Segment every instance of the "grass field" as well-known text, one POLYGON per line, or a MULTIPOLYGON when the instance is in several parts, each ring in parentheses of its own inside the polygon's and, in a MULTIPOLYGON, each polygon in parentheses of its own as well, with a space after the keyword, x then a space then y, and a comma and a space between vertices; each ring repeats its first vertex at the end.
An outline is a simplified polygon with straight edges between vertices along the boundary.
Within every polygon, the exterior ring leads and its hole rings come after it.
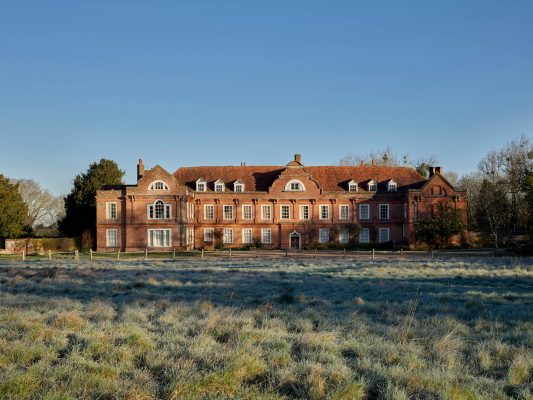
POLYGON ((0 399, 234 399, 533 399, 533 261, 497 258, 488 260, 410 261, 287 260, 109 261, 80 261, 30 262, 0 261, 0 399))

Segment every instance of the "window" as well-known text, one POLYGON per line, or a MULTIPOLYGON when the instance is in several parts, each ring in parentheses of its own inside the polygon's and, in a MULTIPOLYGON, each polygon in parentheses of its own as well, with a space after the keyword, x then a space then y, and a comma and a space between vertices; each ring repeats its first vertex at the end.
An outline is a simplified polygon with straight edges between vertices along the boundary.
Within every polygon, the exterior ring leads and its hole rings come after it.
POLYGON ((223 219, 225 220, 229 220, 233 219, 233 206, 231 205, 224 205, 223 208, 223 219))
POLYGON ((214 185, 214 188, 215 192, 224 192, 225 188, 225 185, 223 181, 217 180, 214 185))
POLYGON ((320 230, 319 228, 319 242, 322 243, 328 243, 329 241, 329 229, 325 228, 321 228, 320 230))
POLYGON ((380 204, 379 207, 379 219, 389 219, 389 204, 380 204))
POLYGON ((359 220, 366 220, 370 219, 370 205, 368 204, 360 204, 359 207, 359 220))
POLYGON ((117 217, 117 203, 115 202, 107 202, 106 205, 106 218, 109 219, 116 219, 117 217))
POLYGON ((324 220, 329 218, 329 205, 320 205, 320 215, 319 213, 320 219, 324 220))
POLYGON ((385 243, 389 241, 389 228, 379 228, 379 242, 381 243, 385 243))
POLYGON ((171 219, 171 204, 165 204, 162 200, 158 200, 153 204, 148 204, 148 215, 149 219, 171 219))
POLYGON ((368 191, 377 191, 377 183, 373 180, 371 180, 368 184, 368 191))
POLYGON ((271 219, 271 206, 269 205, 262 205, 261 208, 261 217, 263 220, 267 220, 271 219))
POLYGON ((252 220, 252 205, 243 205, 242 208, 242 219, 245 220, 252 220))
POLYGON ((304 184, 297 180, 292 180, 288 182, 285 187, 285 191, 305 191, 305 189, 304 184))
POLYGON ((397 183, 395 181, 391 180, 392 181, 389 181, 387 185, 387 189, 389 192, 393 192, 397 190, 397 183))
POLYGON ((370 239, 369 234, 369 228, 362 228, 359 235, 359 242, 362 243, 369 243, 370 239))
POLYGON ((343 244, 349 243, 349 230, 345 228, 339 231, 339 241, 342 245, 343 244))
POLYGON ((161 181, 155 181, 151 183, 149 187, 149 190, 169 190, 168 186, 165 182, 161 181))
POLYGON ((205 192, 206 190, 206 184, 205 180, 201 179, 200 179, 196 181, 196 191, 201 192, 205 192))
POLYGON ((262 229, 261 232, 261 242, 267 244, 273 243, 272 242, 272 230, 270 229, 262 229))
POLYGON ((247 228, 242 230, 242 243, 245 244, 249 244, 253 243, 253 234, 252 229, 247 228))
POLYGON ((281 219, 286 220, 290 219, 290 206, 288 205, 281 205, 281 219))
POLYGON ((117 233, 117 229, 107 229, 106 232, 106 247, 116 247, 118 246, 117 233))
POLYGON ((239 181, 236 181, 234 184, 234 191, 237 192, 244 192, 244 184, 239 181))
POLYGON ((214 240, 214 228, 204 228, 204 242, 213 242, 214 240))
POLYGON ((339 208, 339 219, 341 219, 345 220, 349 219, 349 205, 340 205, 339 208))
POLYGON ((301 205, 300 208, 300 219, 305 220, 309 219, 309 206, 307 205, 301 205))
POLYGON ((231 228, 225 228, 223 231, 223 243, 229 244, 233 243, 233 229, 231 228))
POLYGON ((170 229, 148 229, 148 247, 170 247, 171 243, 170 236, 170 229))
POLYGON ((204 219, 209 220, 213 220, 214 218, 214 205, 204 205, 204 219))
POLYGON ((348 187, 349 192, 355 192, 359 189, 358 188, 357 182, 356 182, 352 180, 352 181, 349 182, 348 187))

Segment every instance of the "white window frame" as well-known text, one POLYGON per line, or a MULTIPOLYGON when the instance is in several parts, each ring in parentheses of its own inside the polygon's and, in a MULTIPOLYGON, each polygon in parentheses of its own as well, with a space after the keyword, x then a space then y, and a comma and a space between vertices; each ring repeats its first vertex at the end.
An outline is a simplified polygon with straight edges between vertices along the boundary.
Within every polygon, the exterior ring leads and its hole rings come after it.
POLYGON ((232 244, 234 239, 233 236, 233 228, 224 228, 223 231, 223 243, 226 244, 232 244))
POLYGON ((390 241, 390 229, 388 228, 379 228, 378 236, 379 242, 380 243, 386 243, 390 241), (382 232, 386 232, 386 240, 382 240, 382 232))
POLYGON ((116 229, 106 229, 106 247, 109 247, 113 248, 118 247, 118 230, 116 229), (110 235, 113 231, 114 235, 114 239, 113 237, 114 243, 114 245, 111 241, 112 239, 110 235))
POLYGON ((172 245, 172 233, 171 229, 148 229, 147 232, 147 239, 148 247, 171 247, 172 245), (164 232, 168 232, 168 236, 164 233, 163 234, 163 240, 164 244, 162 245, 154 245, 154 244, 153 240, 151 243, 151 239, 155 239, 155 232, 164 232), (154 235, 151 235, 151 232, 154 232, 154 235))
POLYGON ((361 220, 370 220, 371 215, 370 214, 370 204, 359 204, 359 212, 358 219, 361 220), (363 209, 366 209, 366 217, 363 216, 363 209))
POLYGON ((223 205, 223 219, 226 220, 233 220, 234 218, 234 206, 232 205, 223 205), (228 217, 227 214, 226 207, 231 207, 231 217, 228 217))
POLYGON ((272 206, 269 204, 262 204, 261 207, 261 219, 264 220, 270 220, 272 217, 272 206), (268 208, 268 217, 265 216, 265 211, 264 213, 265 208, 268 208))
POLYGON ((351 192, 357 192, 358 190, 358 183, 353 180, 348 183, 348 191, 351 192))
POLYGON ((214 220, 215 218, 215 205, 213 204, 205 204, 204 207, 204 220, 214 220), (208 214, 207 210, 210 209, 212 210, 212 216, 208 218, 208 214))
POLYGON ((117 202, 106 202, 106 219, 111 220, 116 220, 118 217, 118 207, 117 202), (111 208, 112 205, 114 205, 114 212, 115 216, 113 218, 111 211, 112 211, 111 208))
POLYGON ((244 204, 246 205, 242 205, 242 209, 241 210, 242 214, 242 218, 243 220, 247 220, 249 221, 253 219, 253 206, 249 204, 244 204), (246 215, 245 211, 245 207, 248 208, 249 208, 249 218, 246 218, 245 215, 246 215))
POLYGON ((214 191, 217 192, 224 192, 225 190, 225 183, 223 181, 219 180, 217 180, 214 184, 214 191))
POLYGON ((390 219, 390 205, 388 204, 379 204, 378 217, 381 220, 386 220, 390 219), (386 216, 382 216, 382 206, 384 210, 386 206, 386 216))
POLYGON ((150 184, 148 189, 151 190, 169 190, 169 189, 168 185, 163 181, 161 180, 158 180, 154 181, 150 184), (154 187, 159 184, 163 187, 159 188, 154 187))
POLYGON ((280 205, 280 220, 290 220, 291 214, 291 209, 290 205, 284 204, 282 205, 280 205), (286 219, 283 214, 284 214, 283 211, 285 207, 288 209, 288 216, 286 219))
POLYGON ((261 243, 266 244, 271 244, 272 242, 272 229, 268 228, 264 228, 266 229, 261 229, 261 243), (265 240, 265 234, 267 234, 268 233, 267 237, 269 238, 265 240))
POLYGON ((237 180, 234 184, 234 192, 244 192, 244 188, 245 186, 242 182, 238 181, 237 180))
POLYGON ((252 244, 253 242, 253 229, 251 228, 246 228, 242 229, 242 243, 245 244, 252 244), (246 235, 250 234, 249 235, 249 236, 246 235))
POLYGON ((372 192, 376 192, 377 190, 377 182, 374 180, 372 180, 368 182, 367 186, 367 190, 372 192))
POLYGON ((285 186, 285 191, 296 192, 303 192, 305 191, 305 187, 303 183, 301 181, 294 179, 287 182, 287 184, 285 186), (295 189, 296 185, 298 185, 297 188, 296 187, 295 189))
POLYGON ((310 206, 308 205, 300 205, 300 212, 299 219, 302 220, 309 220, 310 218, 310 206), (303 211, 306 210, 305 212, 303 211))
POLYGON ((207 184, 205 180, 201 179, 200 179, 196 181, 196 191, 199 192, 206 192, 207 188, 207 184))
POLYGON ((359 243, 370 243, 370 229, 368 228, 361 228, 359 235, 359 243), (364 235, 363 236, 363 231, 366 234, 364 235))
POLYGON ((390 192, 396 192, 397 190, 397 183, 393 180, 392 180, 388 182, 387 186, 387 190, 390 192))
POLYGON ((204 237, 203 241, 207 243, 211 243, 214 242, 214 228, 204 228, 204 237))
POLYGON ((350 216, 350 206, 348 205, 339 205, 339 220, 349 220, 350 216), (344 217, 343 214, 343 209, 346 210, 346 214, 344 217))
POLYGON ((170 203, 166 203, 162 200, 160 198, 153 202, 155 203, 147 204, 147 216, 149 220, 169 220, 173 218, 172 215, 172 206, 170 203), (164 203, 163 204, 163 217, 160 218, 156 217, 156 204, 160 202, 164 203), (152 214, 152 216, 149 215, 152 214))
POLYGON ((330 241, 330 229, 328 228, 319 228, 319 243, 329 243, 330 241), (327 240, 326 238, 327 235, 327 240))
POLYGON ((330 217, 330 206, 326 204, 323 204, 319 205, 319 219, 322 220, 328 220, 330 217), (323 216, 323 210, 326 210, 326 216, 323 216))
POLYGON ((339 230, 339 243, 344 244, 345 244, 349 243, 349 229, 347 228, 343 228, 339 230))

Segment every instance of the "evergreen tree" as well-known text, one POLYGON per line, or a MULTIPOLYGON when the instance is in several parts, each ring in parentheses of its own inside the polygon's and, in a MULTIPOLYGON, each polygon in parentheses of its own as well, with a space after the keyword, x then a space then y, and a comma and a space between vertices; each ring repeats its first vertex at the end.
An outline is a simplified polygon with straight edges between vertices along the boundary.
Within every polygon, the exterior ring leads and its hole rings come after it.
POLYGON ((25 224, 28 213, 28 209, 21 196, 18 189, 18 184, 12 184, 7 178, 0 174, 0 239, 13 238, 19 237, 26 233, 27 230, 25 224))
POLYGON ((448 244, 451 237, 462 232, 463 228, 463 224, 456 210, 447 204, 439 203, 437 207, 437 211, 435 216, 426 219, 416 224, 416 231, 420 239, 427 244, 433 245, 438 248, 443 248, 448 244))
POLYGON ((116 162, 106 159, 102 159, 97 163, 92 163, 87 171, 76 176, 74 180, 74 186, 72 190, 65 198, 65 215, 64 220, 60 221, 59 228, 62 233, 68 236, 80 236, 85 232, 89 231, 94 238, 96 231, 96 191, 100 189, 105 185, 113 185, 122 184, 122 179, 124 175, 124 171, 120 170, 116 162))

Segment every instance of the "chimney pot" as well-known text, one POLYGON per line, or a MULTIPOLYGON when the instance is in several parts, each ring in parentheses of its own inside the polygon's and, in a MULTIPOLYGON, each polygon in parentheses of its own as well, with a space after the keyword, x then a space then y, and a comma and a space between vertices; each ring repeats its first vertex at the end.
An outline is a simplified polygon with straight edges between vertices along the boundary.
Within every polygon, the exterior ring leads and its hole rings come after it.
POLYGON ((295 154, 294 156, 294 160, 299 163, 301 163, 301 154, 295 154))

